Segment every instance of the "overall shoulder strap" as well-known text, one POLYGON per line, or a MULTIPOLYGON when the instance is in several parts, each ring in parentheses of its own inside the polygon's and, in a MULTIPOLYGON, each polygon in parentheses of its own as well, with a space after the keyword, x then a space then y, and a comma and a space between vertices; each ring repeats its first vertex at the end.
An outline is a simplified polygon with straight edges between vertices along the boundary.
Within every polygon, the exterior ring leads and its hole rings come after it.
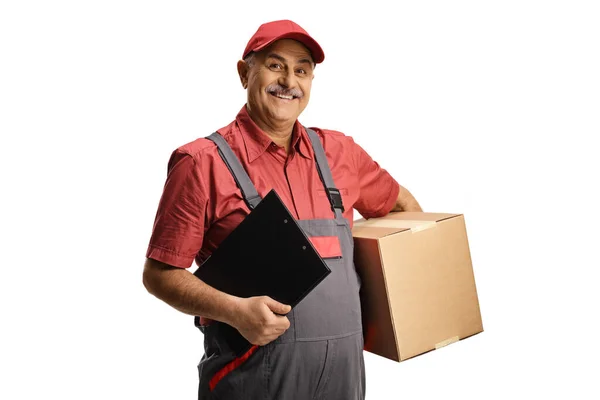
POLYGON ((215 132, 206 138, 214 142, 217 146, 219 154, 227 166, 241 191, 246 203, 251 210, 255 208, 260 202, 262 200, 244 168, 237 157, 234 153, 229 145, 223 137, 217 132, 215 132))
POLYGON ((326 156, 324 149, 317 133, 311 129, 305 128, 311 141, 319 174, 323 183, 333 211, 337 219, 343 218, 342 214, 344 210, 342 199, 340 191, 336 188, 326 156))

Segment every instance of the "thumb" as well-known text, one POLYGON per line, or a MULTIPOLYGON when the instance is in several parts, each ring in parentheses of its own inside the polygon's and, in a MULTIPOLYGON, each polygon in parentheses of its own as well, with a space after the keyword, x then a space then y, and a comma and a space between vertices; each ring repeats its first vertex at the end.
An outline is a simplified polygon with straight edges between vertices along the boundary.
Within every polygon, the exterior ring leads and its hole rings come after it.
POLYGON ((286 314, 291 311, 291 306, 283 304, 269 297, 265 297, 265 303, 269 308, 272 312, 279 314, 286 314))

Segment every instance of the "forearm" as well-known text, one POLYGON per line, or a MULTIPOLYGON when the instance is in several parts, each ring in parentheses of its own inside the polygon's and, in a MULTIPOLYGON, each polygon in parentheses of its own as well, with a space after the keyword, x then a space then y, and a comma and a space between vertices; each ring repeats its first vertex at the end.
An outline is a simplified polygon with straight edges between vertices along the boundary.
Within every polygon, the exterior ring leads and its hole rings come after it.
POLYGON ((421 207, 415 198, 407 189, 400 185, 400 190, 396 202, 392 211, 404 211, 421 212, 423 211, 421 207))
POLYGON ((143 284, 148 291, 174 308, 189 315, 200 316, 230 324, 234 321, 239 298, 224 293, 206 284, 187 270, 171 266, 151 259, 147 259, 144 268, 143 284))

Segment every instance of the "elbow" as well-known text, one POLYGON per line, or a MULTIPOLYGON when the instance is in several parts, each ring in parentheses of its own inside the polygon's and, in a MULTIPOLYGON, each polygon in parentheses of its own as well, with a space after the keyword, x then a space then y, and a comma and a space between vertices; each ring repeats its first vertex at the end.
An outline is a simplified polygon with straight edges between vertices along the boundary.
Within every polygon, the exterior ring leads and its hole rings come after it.
POLYGON ((148 292, 152 294, 152 287, 150 281, 150 280, 147 275, 147 272, 144 270, 142 278, 142 282, 145 288, 148 292))
POLYGON ((153 265, 157 262, 151 259, 147 259, 144 266, 142 277, 142 282, 146 290, 151 294, 156 295, 156 288, 158 269, 156 265, 153 265))

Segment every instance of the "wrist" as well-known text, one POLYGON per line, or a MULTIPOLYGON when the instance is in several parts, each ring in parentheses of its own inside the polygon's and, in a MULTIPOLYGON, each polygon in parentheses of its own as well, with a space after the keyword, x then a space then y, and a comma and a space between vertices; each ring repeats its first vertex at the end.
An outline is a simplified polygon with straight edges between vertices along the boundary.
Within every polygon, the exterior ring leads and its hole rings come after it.
POLYGON ((240 307, 242 298, 234 296, 227 295, 227 299, 225 303, 223 318, 223 322, 236 328, 240 312, 240 307))

